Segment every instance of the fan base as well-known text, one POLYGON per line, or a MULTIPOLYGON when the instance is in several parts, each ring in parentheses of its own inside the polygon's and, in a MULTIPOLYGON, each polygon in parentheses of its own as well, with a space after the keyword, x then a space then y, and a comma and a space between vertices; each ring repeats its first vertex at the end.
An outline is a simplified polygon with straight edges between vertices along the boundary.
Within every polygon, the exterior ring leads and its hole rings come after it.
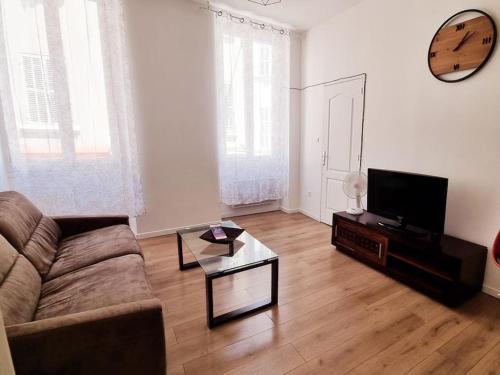
POLYGON ((362 215, 364 212, 365 211, 361 208, 348 208, 347 211, 348 214, 355 215, 362 215))

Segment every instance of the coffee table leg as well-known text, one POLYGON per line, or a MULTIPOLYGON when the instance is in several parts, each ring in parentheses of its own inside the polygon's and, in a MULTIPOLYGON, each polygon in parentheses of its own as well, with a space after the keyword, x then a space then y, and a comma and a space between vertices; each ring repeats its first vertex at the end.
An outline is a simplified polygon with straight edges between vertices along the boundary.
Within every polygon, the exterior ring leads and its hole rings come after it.
POLYGON ((279 259, 275 259, 259 265, 254 265, 223 274, 206 275, 206 296, 207 318, 207 324, 209 328, 212 328, 219 325, 254 313, 277 304, 278 300, 278 287, 279 265, 279 259), (271 265, 271 297, 255 303, 229 312, 218 316, 214 317, 213 300, 213 280, 219 278, 227 276, 255 268, 264 266, 267 265, 271 265))
POLYGON ((207 324, 210 329, 214 326, 213 305, 213 279, 208 276, 205 277, 206 281, 206 297, 207 319, 207 324))
POLYGON ((271 303, 272 305, 277 304, 278 300, 278 287, 279 265, 279 259, 277 259, 271 262, 271 273, 272 271, 271 280, 271 303))
POLYGON ((179 268, 182 271, 200 266, 198 262, 194 262, 186 263, 186 265, 183 261, 183 253, 182 238, 181 236, 178 232, 177 235, 178 254, 179 268))

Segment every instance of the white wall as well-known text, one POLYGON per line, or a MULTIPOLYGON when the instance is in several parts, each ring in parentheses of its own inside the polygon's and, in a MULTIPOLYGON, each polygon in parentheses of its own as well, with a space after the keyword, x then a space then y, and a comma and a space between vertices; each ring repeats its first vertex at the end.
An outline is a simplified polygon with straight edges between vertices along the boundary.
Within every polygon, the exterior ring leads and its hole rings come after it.
MULTIPOLYGON (((310 88, 302 91, 301 132, 301 141, 300 145, 301 149, 300 170, 300 205, 302 212, 320 221, 321 176, 322 126, 324 117, 323 110, 323 88, 310 88)), ((304 45, 304 56, 303 63, 304 68, 308 67, 307 62, 308 47, 309 39, 304 45)), ((306 73, 306 68, 303 72, 306 73)))
POLYGON ((184 0, 127 0, 125 10, 131 37, 131 50, 137 84, 139 148, 147 213, 137 219, 138 233, 160 234, 169 229, 214 221, 220 218, 218 186, 216 128, 215 75, 211 14, 199 9, 200 5, 184 0))
MULTIPOLYGON (((416 172, 447 177, 450 181, 445 232, 490 247, 500 228, 500 117, 500 83, 500 53, 496 52, 487 66, 475 76, 461 83, 445 84, 435 79, 427 68, 427 53, 430 41, 441 23, 457 11, 470 8, 484 9, 500 23, 500 2, 496 0, 365 0, 365 1, 309 31, 303 44, 303 86, 309 85, 360 73, 367 72, 366 109, 363 168, 374 167, 416 172)), ((321 146, 320 141, 323 117, 323 88, 317 87, 303 91, 302 102, 301 157, 300 166, 301 208, 316 218, 320 214, 321 146)), ((500 293, 500 268, 496 267, 489 255, 484 287, 491 293, 500 293)))

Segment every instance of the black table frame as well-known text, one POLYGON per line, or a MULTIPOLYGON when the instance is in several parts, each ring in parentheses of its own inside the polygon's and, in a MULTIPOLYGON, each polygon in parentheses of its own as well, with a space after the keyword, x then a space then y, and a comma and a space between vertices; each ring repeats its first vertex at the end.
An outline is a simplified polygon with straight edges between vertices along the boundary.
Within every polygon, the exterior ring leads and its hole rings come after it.
MULTIPOLYGON (((206 292, 207 324, 210 329, 222 324, 254 313, 277 304, 278 300, 278 287, 279 265, 279 257, 269 259, 230 270, 209 274, 205 274, 206 292), (267 298, 252 304, 229 312, 218 316, 214 316, 213 303, 213 280, 223 277, 253 269, 271 264, 271 298, 267 298)), ((178 232, 177 235, 179 269, 183 271, 201 266, 197 261, 187 263, 183 263, 183 254, 182 237, 178 232)))

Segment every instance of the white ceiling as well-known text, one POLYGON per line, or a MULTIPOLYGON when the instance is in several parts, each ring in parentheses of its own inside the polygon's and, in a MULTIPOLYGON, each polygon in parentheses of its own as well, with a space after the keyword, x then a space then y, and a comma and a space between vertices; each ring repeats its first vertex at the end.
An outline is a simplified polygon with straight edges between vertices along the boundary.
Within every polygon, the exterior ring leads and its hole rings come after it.
POLYGON ((259 17, 264 17, 276 21, 281 24, 290 28, 300 30, 306 30, 325 21, 344 10, 361 2, 363 0, 282 0, 281 3, 265 6, 259 5, 246 0, 215 0, 211 2, 216 5, 224 6, 249 13, 259 17))

